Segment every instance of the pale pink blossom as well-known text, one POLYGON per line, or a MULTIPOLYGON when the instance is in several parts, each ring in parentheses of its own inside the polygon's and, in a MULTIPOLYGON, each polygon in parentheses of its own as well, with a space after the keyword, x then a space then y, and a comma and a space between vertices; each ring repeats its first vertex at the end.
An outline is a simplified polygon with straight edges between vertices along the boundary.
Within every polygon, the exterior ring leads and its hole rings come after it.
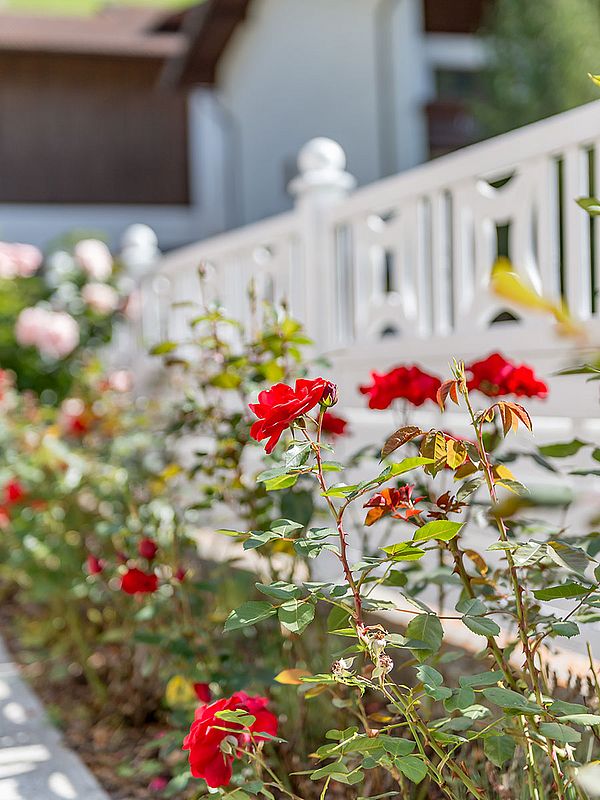
POLYGON ((78 324, 75 319, 65 312, 58 312, 39 307, 31 307, 22 310, 17 319, 15 330, 15 335, 18 343, 24 346, 35 346, 41 354, 56 359, 64 358, 74 350, 79 343, 80 332, 78 324))
POLYGON ((133 387, 133 376, 131 371, 122 369, 124 370, 117 370, 111 373, 108 377, 108 386, 114 391, 124 393, 130 391, 133 387))
POLYGON ((113 260, 109 249, 105 243, 99 240, 93 239, 80 240, 75 246, 74 251, 75 259, 87 274, 93 279, 97 281, 104 281, 108 279, 112 273, 113 265, 113 260))
POLYGON ((50 312, 42 307, 29 307, 22 310, 17 319, 15 327, 15 336, 18 343, 23 346, 37 346, 43 335, 48 324, 50 312))
POLYGON ((82 296, 87 305, 94 311, 100 315, 107 315, 116 310, 119 304, 119 294, 108 284, 94 282, 85 285, 82 290, 82 296))
POLYGON ((27 278, 35 274, 41 265, 43 258, 41 251, 36 247, 28 244, 0 242, 0 278, 11 279, 18 277, 27 278))

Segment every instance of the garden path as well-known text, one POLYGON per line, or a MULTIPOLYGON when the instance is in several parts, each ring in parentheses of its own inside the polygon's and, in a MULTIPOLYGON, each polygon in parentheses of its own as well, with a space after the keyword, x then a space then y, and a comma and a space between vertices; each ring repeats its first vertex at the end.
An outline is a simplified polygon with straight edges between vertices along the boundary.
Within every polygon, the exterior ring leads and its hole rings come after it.
POLYGON ((57 729, 53 727, 47 719, 41 703, 21 678, 4 645, 0 639, 0 800, 110 800, 106 794, 79 758, 65 746, 57 729))

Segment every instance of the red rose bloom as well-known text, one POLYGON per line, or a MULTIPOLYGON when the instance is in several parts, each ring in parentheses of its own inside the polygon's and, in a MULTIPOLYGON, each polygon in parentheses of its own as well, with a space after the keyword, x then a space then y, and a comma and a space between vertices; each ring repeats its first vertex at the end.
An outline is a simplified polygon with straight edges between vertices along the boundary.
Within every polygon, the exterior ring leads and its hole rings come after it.
POLYGON ((93 575, 100 574, 103 570, 104 562, 92 554, 88 554, 86 561, 87 568, 88 574, 93 575))
POLYGON ((371 373, 372 384, 359 387, 361 393, 369 396, 369 407, 373 409, 387 409, 395 399, 404 399, 414 406, 422 406, 427 399, 436 402, 437 392, 441 385, 440 379, 423 371, 415 364, 409 367, 401 366, 397 367, 385 374, 371 373))
POLYGON ((275 736, 277 732, 277 718, 266 709, 267 699, 262 697, 251 697, 243 692, 237 692, 232 697, 222 699, 197 709, 189 734, 184 738, 183 749, 189 751, 189 762, 192 775, 197 778, 203 778, 211 789, 228 785, 231 779, 234 757, 239 757, 239 749, 248 748, 252 743, 248 730, 239 724, 216 717, 216 713, 225 710, 242 710, 254 716, 255 720, 249 728, 255 741, 265 740, 258 734, 265 733, 275 736), (221 746, 226 738, 235 754, 222 751, 221 746))
POLYGON ((4 502, 8 505, 17 503, 25 497, 25 492, 22 486, 18 480, 13 478, 4 486, 4 502))
POLYGON ((324 413, 322 421, 322 432, 335 436, 342 435, 344 434, 348 423, 347 420, 328 411, 324 413))
POLYGON ((128 594, 145 593, 151 593, 157 590, 158 586, 158 577, 153 573, 148 574, 136 568, 131 568, 122 576, 121 583, 121 590, 128 594))
POLYGON ((158 546, 156 544, 151 538, 145 538, 139 541, 138 548, 138 552, 141 557, 149 560, 153 560, 158 550, 158 546))
POLYGON ((518 397, 534 397, 545 398, 548 393, 548 386, 536 377, 531 367, 524 365, 517 365, 506 359, 499 353, 493 353, 485 359, 471 363, 465 367, 466 371, 471 373, 471 377, 467 382, 468 390, 477 390, 489 397, 496 397, 508 395, 514 395, 518 397))
POLYGON ((193 686, 195 693, 199 701, 203 703, 209 703, 211 699, 211 691, 208 683, 196 682, 193 686))
POLYGON ((251 437, 258 441, 269 438, 265 449, 267 453, 271 453, 283 432, 297 419, 309 411, 320 402, 325 392, 330 395, 334 385, 322 378, 312 380, 297 380, 294 388, 282 383, 277 384, 268 390, 261 391, 258 396, 258 403, 248 405, 253 413, 259 418, 252 426, 250 432, 251 437))

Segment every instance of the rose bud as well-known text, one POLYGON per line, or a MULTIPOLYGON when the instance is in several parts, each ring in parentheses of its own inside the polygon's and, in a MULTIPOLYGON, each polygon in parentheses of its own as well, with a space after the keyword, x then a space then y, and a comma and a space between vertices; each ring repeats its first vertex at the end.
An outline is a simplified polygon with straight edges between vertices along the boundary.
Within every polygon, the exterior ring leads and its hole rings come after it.
POLYGON ((148 538, 144 538, 139 542, 138 547, 138 552, 141 557, 149 560, 153 560, 158 550, 158 546, 156 544, 153 540, 148 538))
POLYGON ((95 575, 100 574, 103 570, 104 566, 104 562, 92 554, 88 554, 86 561, 88 574, 91 575, 95 575))
POLYGON ((187 570, 180 566, 176 571, 174 575, 175 579, 180 582, 183 582, 187 573, 187 570))
POLYGON ((199 682, 195 682, 193 685, 194 691, 199 701, 205 703, 209 703, 211 699, 211 691, 208 683, 199 682))
POLYGON ((331 407, 338 402, 338 392, 337 385, 331 382, 327 381, 321 398, 320 403, 322 407, 327 408, 331 407))

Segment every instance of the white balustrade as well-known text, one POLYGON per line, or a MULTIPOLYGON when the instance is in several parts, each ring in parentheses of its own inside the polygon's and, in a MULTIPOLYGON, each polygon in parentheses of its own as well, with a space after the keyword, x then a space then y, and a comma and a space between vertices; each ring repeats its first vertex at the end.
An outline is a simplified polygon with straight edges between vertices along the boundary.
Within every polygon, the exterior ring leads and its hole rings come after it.
MULTIPOLYGON (((319 351, 333 355, 334 366, 348 386, 366 378, 369 368, 385 368, 401 361, 421 362, 444 373, 450 356, 469 358, 498 348, 550 371, 566 359, 573 346, 557 338, 549 318, 527 315, 494 296, 489 289, 491 266, 498 255, 507 254, 521 277, 550 299, 565 296, 573 314, 598 330, 600 273, 600 227, 574 200, 600 190, 600 100, 454 153, 403 173, 353 191, 354 179, 345 170, 345 155, 338 143, 322 138, 310 141, 299 154, 298 175, 289 186, 295 201, 295 210, 174 251, 164 256, 153 275, 143 280, 143 342, 151 345, 164 336, 182 338, 189 315, 197 314, 183 303, 202 300, 198 269, 202 266, 206 273, 203 299, 221 302, 234 317, 248 317, 247 287, 252 279, 259 300, 287 300, 293 313, 304 322, 319 351)), ((583 404, 581 416, 596 412, 596 392, 589 390, 590 405, 583 404)), ((545 414, 564 413, 549 402, 545 414)))

